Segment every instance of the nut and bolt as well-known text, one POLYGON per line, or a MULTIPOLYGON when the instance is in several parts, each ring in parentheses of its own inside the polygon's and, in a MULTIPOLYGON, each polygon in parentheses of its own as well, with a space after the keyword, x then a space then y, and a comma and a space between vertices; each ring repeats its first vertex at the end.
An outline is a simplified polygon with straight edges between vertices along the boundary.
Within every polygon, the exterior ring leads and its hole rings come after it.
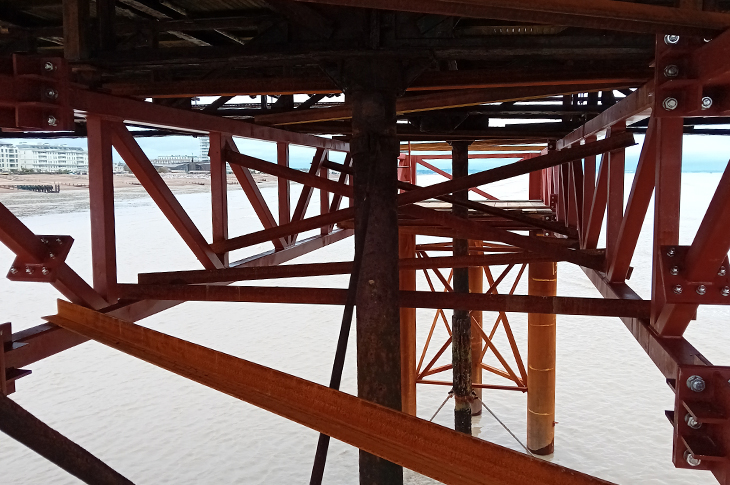
POLYGON ((678 101, 676 98, 670 97, 666 97, 668 98, 665 98, 662 104, 663 108, 668 111, 672 111, 678 107, 678 101))
POLYGON ((10 269, 10 273, 14 275, 18 273, 18 269, 14 267, 11 267, 10 269))
POLYGON ((51 88, 47 88, 45 92, 45 96, 50 99, 52 99, 54 100, 58 98, 58 93, 55 89, 51 88))
POLYGON ((669 257, 673 257, 676 253, 676 252, 675 248, 672 247, 667 250, 667 256, 669 257))
POLYGON ((695 467, 700 465, 701 464, 701 460, 694 457, 694 456, 689 450, 685 450, 684 457, 686 461, 690 466, 695 467))
POLYGON ((56 257, 54 253, 49 253, 49 257, 52 259, 56 259, 54 258, 56 257))
POLYGON ((679 274, 679 270, 678 266, 672 266, 670 269, 670 274, 675 276, 679 274))
POLYGON ((730 296, 730 287, 726 286, 722 288, 721 288, 720 292, 723 297, 725 297, 730 296))
POLYGON ((59 238, 56 238, 55 240, 56 244, 61 244, 62 242, 63 241, 59 238))
POLYGON ((701 101, 701 108, 704 110, 711 108, 713 102, 712 98, 708 96, 704 96, 701 101))
POLYGON ((704 379, 700 376, 696 375, 691 375, 687 380, 687 384, 688 388, 694 392, 701 392, 705 390, 706 386, 704 379))
POLYGON ((664 38, 665 44, 670 45, 676 45, 679 41, 680 37, 677 35, 665 35, 664 38))
POLYGON ((698 421, 695 417, 688 413, 687 413, 685 417, 685 421, 688 426, 693 429, 698 429, 702 427, 702 423, 698 421))
POLYGON ((41 271, 43 275, 47 275, 51 272, 50 271, 48 268, 44 267, 43 267, 41 271))
POLYGON ((677 77, 679 74, 679 69, 677 65, 671 65, 665 66, 664 73, 665 77, 670 78, 677 77))
POLYGON ((723 266, 721 266, 718 271, 718 276, 725 276, 727 271, 726 272, 726 268, 723 266))
POLYGON ((673 288, 673 292, 676 294, 681 294, 683 290, 682 286, 680 285, 675 285, 673 288))
POLYGON ((48 240, 45 238, 41 238, 41 243, 46 244, 48 244, 48 240))
POLYGON ((26 267, 25 271, 27 275, 32 275, 34 271, 33 270, 31 267, 26 267))
POLYGON ((47 118, 47 124, 50 126, 57 126, 57 120, 54 116, 50 115, 47 118))
POLYGON ((46 63, 45 61, 44 67, 45 71, 53 71, 57 68, 56 67, 52 62, 48 61, 46 63))
POLYGON ((701 296, 706 294, 706 286, 704 285, 698 285, 696 289, 696 293, 701 296))

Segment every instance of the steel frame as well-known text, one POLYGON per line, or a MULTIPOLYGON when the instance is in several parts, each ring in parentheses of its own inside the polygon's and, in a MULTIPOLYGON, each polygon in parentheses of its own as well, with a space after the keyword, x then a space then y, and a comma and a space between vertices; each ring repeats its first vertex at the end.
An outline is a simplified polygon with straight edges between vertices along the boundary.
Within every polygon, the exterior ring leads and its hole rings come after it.
MULTIPOLYGON (((339 289, 226 286, 235 281, 350 273, 352 262, 276 266, 352 235, 354 208, 340 208, 344 199, 353 197, 350 146, 346 142, 246 123, 91 91, 71 84, 63 59, 14 56, 12 72, 0 75, 3 128, 29 131, 69 129, 74 114, 87 118, 89 147, 93 282, 88 284, 64 262, 73 241, 70 236, 36 235, 0 203, 0 240, 17 255, 8 276, 12 280, 50 283, 70 302, 59 300, 59 313, 35 328, 13 334, 3 325, 0 382, 3 395, 14 392, 17 379, 30 373, 22 368, 91 338, 447 483, 475 482, 524 483, 528 478, 543 483, 600 483, 597 479, 521 455, 359 399, 146 329, 132 323, 185 301, 240 301, 344 305, 348 292, 339 289), (114 147, 202 265, 202 270, 141 275, 138 285, 117 282, 111 152, 114 147), (210 136, 212 241, 206 241, 138 145, 125 122, 210 136), (229 234, 225 166, 230 166, 265 229, 233 237, 229 234), (239 152, 234 136, 276 142, 278 160, 273 164, 239 152), (278 177, 277 219, 251 177, 252 168, 278 177), (315 152, 308 174, 289 168, 289 145, 311 146, 315 152), (229 262, 230 251, 269 241, 273 250, 241 261, 229 262), (315 188, 320 194, 319 215, 305 218, 315 188), (304 186, 292 213, 289 185, 292 180, 304 186), (41 100, 43 89, 27 89, 28 85, 56 88, 58 98, 41 100), (333 150, 347 154, 343 166, 330 161, 333 150), (317 236, 298 241, 300 233, 319 229, 317 236), (330 171, 339 171, 337 180, 330 179, 330 171)), ((498 311, 499 316, 487 333, 472 317, 472 327, 483 343, 480 368, 511 383, 507 385, 473 382, 472 387, 527 391, 527 372, 509 323, 507 312, 554 313, 619 316, 663 374, 676 394, 675 407, 666 413, 674 428, 674 466, 710 470, 722 485, 730 483, 730 389, 730 368, 713 365, 682 337, 701 303, 727 304, 730 293, 728 252, 730 237, 721 224, 730 214, 730 167, 726 171, 691 246, 678 246, 683 117, 730 115, 730 67, 724 55, 730 47, 730 31, 707 43, 684 35, 677 43, 666 43, 663 33, 657 36, 655 79, 540 153, 505 152, 488 157, 520 157, 520 162, 425 187, 415 185, 417 164, 451 178, 426 161, 437 157, 402 153, 399 159, 399 223, 402 233, 432 234, 478 241, 467 256, 436 258, 428 253, 454 249, 448 242, 416 245, 416 258, 401 258, 400 270, 422 270, 431 292, 401 290, 401 307, 437 309, 415 370, 417 384, 452 385, 447 381, 426 379, 452 367, 434 365, 452 342, 449 337, 424 366, 439 318, 452 335, 443 308, 498 311), (564 261, 581 266, 605 299, 514 295, 527 263, 534 261, 564 261), (550 221, 522 210, 506 210, 485 201, 459 202, 449 194, 468 189, 487 199, 496 199, 479 186, 530 173, 530 189, 550 211, 550 221), (625 283, 632 273, 631 260, 653 192, 655 201, 652 299, 642 301, 625 283), (649 125, 627 204, 623 204, 624 149, 634 143, 627 127, 650 116, 649 125), (482 267, 489 285, 484 294, 456 294, 441 268, 482 267), (466 220, 429 206, 429 198, 466 206, 471 212, 466 220), (513 369, 492 341, 501 323, 515 364, 513 369), (498 294, 498 286, 519 266, 513 283, 507 294, 498 294), (680 65, 680 77, 667 78, 663 74, 667 65, 680 65), (500 361, 501 369, 481 362, 489 351, 500 361), (596 250, 605 218, 606 249, 596 250), (507 265, 495 279, 491 266, 507 265), (686 415, 703 425, 690 428, 686 415), (429 270, 444 289, 438 292, 429 270)), ((429 2, 440 9, 463 7, 474 2, 429 2)), ((550 12, 564 14, 560 2, 551 2, 550 12)), ((688 29, 698 28, 696 15, 683 23, 688 29)))

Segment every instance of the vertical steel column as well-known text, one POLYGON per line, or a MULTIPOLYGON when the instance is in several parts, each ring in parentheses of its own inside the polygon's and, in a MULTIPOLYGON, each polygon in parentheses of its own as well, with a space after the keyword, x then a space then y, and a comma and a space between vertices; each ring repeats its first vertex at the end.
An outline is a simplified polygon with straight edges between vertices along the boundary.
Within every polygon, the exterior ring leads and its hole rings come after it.
MULTIPOLYGON (((471 397, 472 386, 471 321, 468 309, 454 309, 452 320, 452 356, 453 376, 455 430, 471 435, 471 397)), ((468 141, 454 141, 452 145, 452 176, 454 180, 468 175, 468 141)), ((453 289, 455 293, 469 293, 469 268, 453 268, 453 289)), ((453 256, 468 256, 468 240, 454 238, 453 243, 453 256)), ((452 205, 452 214, 464 218, 468 218, 468 208, 456 205, 452 205)), ((460 200, 468 200, 468 191, 460 191, 453 194, 454 198, 460 200)))
POLYGON ((115 236, 115 225, 112 146, 111 136, 109 125, 98 117, 89 115, 87 119, 87 125, 89 169, 89 186, 93 279, 93 287, 104 298, 112 304, 116 301, 117 270, 115 236))
MULTIPOLYGON (((330 197, 330 193, 322 189, 319 190, 320 198, 320 214, 323 215, 329 212, 330 197)), ((329 169, 321 166, 319 170, 319 176, 325 179, 329 180, 329 169)), ((327 235, 330 231, 330 225, 326 226, 323 226, 320 230, 321 235, 327 235)), ((327 156, 326 161, 328 161, 328 153, 327 156)))
MULTIPOLYGON (((471 335, 471 355, 472 359, 471 378, 472 383, 482 383, 482 370, 480 357, 484 346, 480 333, 475 331, 471 335)), ((469 292, 481 294, 484 292, 483 283, 484 277, 483 266, 468 267, 469 288, 469 292)), ((470 312, 471 324, 482 328, 483 320, 483 311, 474 310, 470 312)), ((482 405, 475 400, 472 404, 472 415, 479 415, 482 411, 482 405)), ((469 246, 475 248, 481 248, 483 245, 483 241, 469 240, 469 246)), ((481 388, 473 389, 473 390, 481 401, 483 391, 481 388)))
MULTIPOLYGON (((625 149, 613 151, 608 154, 608 184, 606 218, 606 257, 608 261, 612 261, 616 250, 616 246, 624 213, 624 192, 625 170, 625 149)), ((610 127, 610 135, 615 135, 625 131, 626 124, 623 120, 610 127)))
MULTIPOLYGON (((401 373, 402 411, 415 416, 417 411, 416 374, 416 309, 401 307, 400 312, 401 366, 401 373)), ((416 258, 416 235, 399 232, 399 258, 416 258)), ((415 184, 415 171, 413 166, 414 160, 409 156, 405 156, 398 171, 399 180, 415 184)), ((416 291, 416 270, 401 270, 399 278, 401 290, 416 291)))
MULTIPOLYGON (((396 113, 395 106, 398 89, 392 75, 402 70, 398 63, 355 61, 346 64, 347 76, 358 81, 349 83, 346 93, 353 106, 351 150, 354 174, 355 234, 361 234, 360 227, 368 217, 367 231, 363 238, 355 238, 356 251, 362 246, 363 256, 356 301, 358 396, 362 398, 393 409, 401 410, 401 354, 398 257, 397 174, 397 161, 399 154, 399 143, 396 130, 396 113), (369 197, 369 215, 363 212, 363 202, 369 197)), ((403 482, 402 467, 360 450, 360 484, 380 484, 397 485, 403 482)))
MULTIPOLYGON (((215 243, 224 241, 228 239, 228 212, 227 189, 226 161, 223 157, 223 139, 221 133, 212 131, 209 135, 209 151, 211 182, 212 233, 213 241, 215 243)), ((224 266, 228 267, 229 261, 229 253, 217 254, 224 266)))
MULTIPOLYGON (((290 195, 290 180, 282 177, 277 177, 278 193, 278 217, 279 225, 283 225, 288 224, 291 220, 290 195)), ((282 166, 289 167, 289 144, 285 142, 277 142, 277 163, 282 166)))
MULTIPOLYGON (((528 313, 528 370, 527 385, 528 389, 527 406, 527 446, 534 454, 545 455, 552 454, 554 450, 555 389, 556 339, 556 314, 528 313)), ((535 296, 555 296, 557 288, 557 262, 539 262, 529 264, 528 293, 535 296)))

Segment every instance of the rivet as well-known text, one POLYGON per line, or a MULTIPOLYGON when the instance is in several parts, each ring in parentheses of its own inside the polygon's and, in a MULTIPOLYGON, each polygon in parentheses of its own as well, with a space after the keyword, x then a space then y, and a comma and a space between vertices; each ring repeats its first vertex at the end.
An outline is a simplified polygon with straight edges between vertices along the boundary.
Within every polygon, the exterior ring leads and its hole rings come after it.
POLYGON ((706 96, 702 98, 701 103, 701 108, 704 110, 711 108, 713 101, 711 97, 707 96, 706 96))
POLYGON ((668 257, 673 257, 676 253, 676 252, 675 248, 672 247, 668 249, 666 254, 667 254, 668 257))
POLYGON ((674 293, 677 294, 681 294, 683 290, 681 285, 675 285, 673 288, 674 293))
POLYGON ((372 285, 376 284, 375 283, 375 281, 371 279, 370 281, 369 279, 369 284, 372 285))
POLYGON ((679 41, 680 37, 677 35, 665 35, 664 38, 665 44, 670 45, 676 45, 679 41))
POLYGON ((679 271, 679 270, 678 266, 672 266, 670 269, 670 274, 675 276, 678 275, 679 271))
POLYGON ((33 274, 33 269, 29 267, 26 267, 26 268, 25 272, 30 275, 33 274))
POLYGON ((57 120, 53 115, 49 115, 47 118, 47 124, 50 126, 57 126, 57 120))
POLYGON ((662 104, 663 108, 668 111, 672 111, 678 107, 678 101, 676 98, 670 97, 666 97, 668 98, 665 98, 662 104))
POLYGON ((679 69, 677 65, 669 65, 665 67, 664 72, 665 77, 669 78, 673 78, 678 76, 679 74, 679 69))
POLYGON ((721 266, 718 271, 718 276, 725 276, 726 274, 726 268, 723 266, 721 266))
POLYGON ((49 256, 51 259, 55 259, 55 254, 53 253, 49 253, 49 256))
POLYGON ((18 269, 14 267, 11 267, 10 269, 10 273, 12 274, 16 274, 18 273, 18 269))
POLYGON ((721 289, 720 291, 721 295, 725 297, 730 296, 730 287, 726 286, 722 288, 721 289))
POLYGON ((701 392, 705 390, 706 386, 704 379, 698 375, 693 375, 688 378, 686 383, 689 389, 695 392, 701 392))
POLYGON ((54 99, 54 100, 58 98, 58 93, 55 89, 51 88, 47 88, 45 92, 46 97, 50 99, 54 99))
POLYGON ((61 244, 62 242, 63 241, 59 238, 56 238, 55 241, 57 244, 61 244))
POLYGON ((698 285, 696 289, 696 293, 701 296, 706 294, 706 286, 704 285, 698 285))
POLYGON ((44 267, 43 267, 41 271, 43 275, 47 275, 51 272, 50 271, 48 268, 44 267))
POLYGON ((48 240, 44 238, 41 238, 41 243, 46 244, 48 244, 48 240))
POLYGON ((44 63, 44 69, 47 71, 52 71, 56 69, 55 65, 52 62, 48 61, 44 63))

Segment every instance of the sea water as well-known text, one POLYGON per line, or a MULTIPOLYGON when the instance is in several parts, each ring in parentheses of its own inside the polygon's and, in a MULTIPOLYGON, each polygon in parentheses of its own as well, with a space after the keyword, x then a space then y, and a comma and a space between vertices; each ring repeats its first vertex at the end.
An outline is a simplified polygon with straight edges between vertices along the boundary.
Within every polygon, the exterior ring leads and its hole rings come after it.
MULTIPOLYGON (((17 382, 16 402, 138 484, 308 484, 318 433, 97 343, 89 342, 29 366, 33 373, 17 382)), ((715 484, 710 472, 675 469, 671 463, 672 429, 663 412, 673 407, 673 395, 664 378, 618 318, 558 316, 555 454, 547 460, 621 484, 715 484)), ((331 306, 188 302, 139 322, 144 326, 322 384, 328 384, 343 308, 331 306)), ((117 245, 120 282, 136 282, 137 273, 200 268, 198 261, 147 196, 140 193, 124 194, 116 201, 117 245)), ((51 194, 22 196, 0 195, 36 234, 70 234, 76 239, 67 263, 89 281, 91 274, 88 206, 81 195, 68 196, 60 202, 51 194)), ((49 285, 0 280, 0 321, 12 321, 14 332, 42 323, 41 317, 55 313, 55 300, 60 295, 49 285)), ((0 484, 72 484, 81 482, 18 443, 0 433, 0 484)), ((716 365, 729 364, 726 307, 700 307, 697 321, 691 323, 686 336, 716 365)), ((683 175, 681 244, 690 244, 721 175, 697 173, 683 175)), ((525 437, 526 396, 520 392, 484 390, 484 400, 518 437, 525 437)), ((356 448, 333 440, 323 482, 330 484, 356 484, 358 460, 356 448)), ((650 292, 651 216, 644 226, 633 262, 635 270, 629 284, 645 299, 650 292)), ((262 228, 241 190, 229 190, 231 236, 262 228)), ((559 295, 601 297, 579 268, 560 262, 558 272, 559 295)), ((210 196, 206 193, 182 193, 177 197, 205 236, 210 239, 210 196)), ((473 419, 474 435, 520 452, 520 445, 487 413, 473 419)), ((418 385, 418 415, 428 420, 448 394, 446 386, 418 385)), ((298 258, 295 263, 352 260, 352 238, 298 258)), ((347 287, 347 275, 252 282, 257 285, 347 287)), ((526 199, 527 179, 521 177, 482 188, 503 199, 526 199)), ((341 390, 356 393, 355 334, 353 326, 341 390)), ((524 359, 526 355, 526 315, 507 315, 524 359)), ((418 350, 420 355, 435 311, 418 310, 418 350)), ((443 323, 437 325, 426 363, 448 337, 443 323)), ((453 413, 449 403, 435 418, 435 423, 453 428, 453 413)), ((233 260, 271 249, 269 243, 235 252, 233 260)), ((501 327, 494 342, 515 368, 501 327)), ((9 267, 14 256, 0 244, 0 272, 9 267)), ((422 484, 435 482, 406 470, 406 483, 422 484)), ((276 214, 276 188, 261 189, 276 214)), ((516 274, 515 268, 498 289, 507 292, 516 274)), ((419 176, 419 185, 442 181, 438 176, 419 176)), ((484 312, 484 325, 491 328, 497 314, 484 312)), ((485 381, 506 386, 510 382, 485 374, 485 381)), ((515 294, 527 293, 525 276, 515 294)), ((428 289, 422 273, 418 275, 419 289, 428 289)), ((315 194, 310 213, 314 216, 318 207, 315 194)), ((626 195, 634 175, 626 174, 626 195)), ((438 364, 448 363, 451 355, 447 351, 438 364)), ((292 201, 296 200, 298 185, 293 186, 292 201)), ((433 379, 449 380, 448 372, 433 379)), ((490 353, 487 363, 498 365, 490 353)))

